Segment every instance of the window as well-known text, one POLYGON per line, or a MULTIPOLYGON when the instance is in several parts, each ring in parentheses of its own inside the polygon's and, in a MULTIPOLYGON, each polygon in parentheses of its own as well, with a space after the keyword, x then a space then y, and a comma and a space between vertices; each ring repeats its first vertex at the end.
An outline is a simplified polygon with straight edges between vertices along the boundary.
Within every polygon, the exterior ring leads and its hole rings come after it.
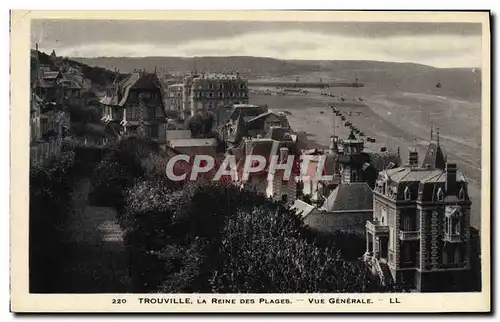
POLYGON ((446 265, 448 262, 448 252, 446 246, 445 246, 442 251, 442 263, 446 265))
POLYGON ((287 203, 288 201, 288 196, 287 194, 283 194, 281 197, 281 201, 284 203, 287 203))
POLYGON ((219 97, 223 97, 223 92, 219 92, 219 97))
POLYGON ((443 192, 441 188, 439 188, 437 192, 437 199, 438 201, 442 201, 444 200, 444 196, 443 192))
POLYGON ((458 219, 459 218, 451 218, 451 223, 452 233, 455 234, 460 234, 460 223, 458 219))
POLYGON ((460 264, 461 259, 460 252, 460 247, 456 247, 455 249, 454 256, 454 264, 460 264))
POLYGON ((240 85, 240 89, 244 89, 245 88, 245 84, 243 83, 241 84, 240 85))
POLYGON ((156 115, 156 107, 149 107, 148 110, 148 119, 155 119, 156 115))
POLYGON ((410 263, 412 262, 411 249, 409 244, 407 243, 405 243, 403 248, 404 254, 404 262, 406 263, 410 263))
POLYGON ((407 186, 404 191, 404 199, 406 200, 410 200, 411 198, 411 193, 408 186, 407 186))
POLYGON ((158 126, 157 124, 155 125, 151 125, 151 135, 150 133, 151 138, 158 138, 158 126))
POLYGON ((213 92, 210 92, 209 95, 209 97, 213 97, 213 92))
POLYGON ((460 191, 459 192, 459 200, 464 200, 465 198, 465 192, 464 187, 461 187, 460 191))
POLYGON ((393 249, 395 248, 395 235, 394 228, 390 228, 389 235, 389 240, 390 248, 393 249))

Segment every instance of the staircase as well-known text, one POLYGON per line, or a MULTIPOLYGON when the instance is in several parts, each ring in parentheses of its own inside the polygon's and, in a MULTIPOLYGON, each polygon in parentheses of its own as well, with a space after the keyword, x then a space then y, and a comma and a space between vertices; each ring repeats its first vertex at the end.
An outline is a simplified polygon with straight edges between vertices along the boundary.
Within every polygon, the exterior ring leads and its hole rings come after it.
POLYGON ((391 281, 392 281, 392 275, 388 266, 386 262, 380 262, 379 265, 381 269, 381 273, 383 276, 383 283, 386 284, 391 281))
POLYGON ((378 259, 374 259, 373 262, 379 277, 383 285, 387 285, 392 279, 392 275, 388 266, 386 262, 384 261, 379 261, 378 259))

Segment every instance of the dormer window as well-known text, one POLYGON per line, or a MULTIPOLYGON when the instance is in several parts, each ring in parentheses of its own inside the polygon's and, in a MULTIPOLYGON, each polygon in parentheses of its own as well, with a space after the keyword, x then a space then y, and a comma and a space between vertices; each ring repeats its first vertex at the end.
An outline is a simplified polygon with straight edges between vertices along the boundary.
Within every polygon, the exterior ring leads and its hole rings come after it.
POLYGON ((391 196, 392 199, 396 199, 397 197, 397 189, 396 187, 392 187, 391 192, 392 195, 391 196))
POLYGON ((462 186, 459 192, 459 197, 458 195, 459 200, 464 200, 465 198, 465 191, 463 187, 462 186))
POLYGON ((443 201, 444 199, 444 194, 441 188, 439 188, 437 192, 437 200, 439 201, 443 201))
POLYGON ((406 200, 410 200, 411 198, 411 193, 409 187, 407 186, 404 191, 404 199, 406 200))

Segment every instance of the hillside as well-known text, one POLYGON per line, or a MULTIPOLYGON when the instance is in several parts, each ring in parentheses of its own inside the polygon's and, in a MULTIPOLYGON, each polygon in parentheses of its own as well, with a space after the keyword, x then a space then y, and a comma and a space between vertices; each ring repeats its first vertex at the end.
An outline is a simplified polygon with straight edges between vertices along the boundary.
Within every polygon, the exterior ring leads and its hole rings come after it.
MULTIPOLYGON (((68 58, 64 58, 62 59, 64 66, 76 68, 80 70, 83 76, 91 81, 93 87, 97 87, 101 89, 106 86, 113 82, 116 76, 116 72, 99 66, 90 66, 86 63, 68 58)), ((46 65, 56 67, 55 63, 49 55, 44 52, 38 51, 39 63, 42 65, 46 65)))
POLYGON ((463 100, 479 102, 480 98, 480 84, 481 74, 479 69, 469 68, 444 69, 411 63, 401 63, 370 61, 332 61, 286 60, 258 57, 236 56, 234 57, 196 57, 192 58, 172 57, 108 57, 86 58, 72 58, 72 60, 92 66, 97 66, 112 70, 116 68, 122 73, 127 73, 139 68, 143 68, 149 71, 157 70, 167 72, 174 72, 194 70, 215 71, 237 71, 249 78, 298 76, 303 80, 311 80, 318 81, 321 77, 324 81, 353 80, 357 78, 366 85, 375 94, 398 91, 429 94, 450 97, 463 100), (443 85, 439 88, 435 87, 438 82, 443 85))

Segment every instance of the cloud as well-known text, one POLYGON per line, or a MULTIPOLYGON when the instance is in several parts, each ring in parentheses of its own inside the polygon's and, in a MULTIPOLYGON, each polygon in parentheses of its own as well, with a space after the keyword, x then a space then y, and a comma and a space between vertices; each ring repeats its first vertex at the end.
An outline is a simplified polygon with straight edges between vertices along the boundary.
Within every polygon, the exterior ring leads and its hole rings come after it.
MULTIPOLYGON (((475 67, 481 65, 481 37, 477 35, 419 35, 415 36, 403 35, 386 38, 368 37, 362 38, 343 35, 328 35, 316 32, 297 30, 254 32, 241 35, 228 37, 200 39, 170 45, 167 38, 164 43, 91 43, 67 47, 57 48, 58 54, 65 56, 93 57, 102 56, 127 56, 132 57, 155 56, 257 56, 287 59, 322 60, 373 60, 397 62, 414 62, 439 67, 475 67)), ((49 51, 53 48, 45 48, 49 51)))

